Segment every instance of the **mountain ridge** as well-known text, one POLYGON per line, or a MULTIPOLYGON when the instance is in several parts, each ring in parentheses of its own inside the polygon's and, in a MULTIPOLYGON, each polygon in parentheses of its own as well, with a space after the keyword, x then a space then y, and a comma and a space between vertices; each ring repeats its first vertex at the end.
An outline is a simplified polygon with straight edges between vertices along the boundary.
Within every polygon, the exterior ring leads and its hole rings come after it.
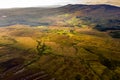
MULTIPOLYGON (((70 4, 67 4, 69 5, 53 8, 42 8, 38 7, 28 8, 22 8, 8 9, 4 9, 0 10, 0 26, 7 26, 17 24, 22 24, 34 26, 45 25, 45 26, 48 25, 54 25, 52 24, 57 25, 54 22, 59 19, 61 19, 57 16, 68 14, 70 14, 74 17, 77 17, 81 19, 81 17, 86 19, 87 18, 93 19, 94 21, 92 22, 99 22, 97 21, 101 22, 103 20, 110 20, 108 19, 116 20, 116 18, 119 22, 120 12, 120 7, 115 6, 111 5, 104 4, 94 5, 75 4, 74 5, 70 4), (56 16, 56 20, 55 18, 56 16)), ((64 18, 63 19, 64 21, 64 18)))

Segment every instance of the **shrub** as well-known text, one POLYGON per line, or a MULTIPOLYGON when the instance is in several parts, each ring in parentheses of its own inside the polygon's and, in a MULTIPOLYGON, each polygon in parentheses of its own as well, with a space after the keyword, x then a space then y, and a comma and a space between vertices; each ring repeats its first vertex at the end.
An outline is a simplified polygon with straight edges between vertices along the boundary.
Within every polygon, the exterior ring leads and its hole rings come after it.
POLYGON ((52 52, 51 48, 44 43, 43 43, 39 41, 37 41, 38 45, 37 46, 38 55, 42 55, 51 53, 52 52))

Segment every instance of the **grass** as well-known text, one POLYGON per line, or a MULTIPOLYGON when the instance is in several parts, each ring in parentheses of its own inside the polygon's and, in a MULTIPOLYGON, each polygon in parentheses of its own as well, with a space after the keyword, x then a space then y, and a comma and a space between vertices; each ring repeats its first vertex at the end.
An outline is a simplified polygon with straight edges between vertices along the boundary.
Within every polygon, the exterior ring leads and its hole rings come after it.
POLYGON ((6 61, 15 57, 20 57, 25 59, 25 60, 24 64, 29 63, 27 62, 34 60, 36 57, 41 56, 39 57, 41 58, 25 67, 25 69, 31 69, 33 70, 37 68, 38 69, 46 71, 51 76, 57 79, 58 80, 114 80, 119 79, 120 69, 120 58, 119 53, 120 55, 120 48, 119 50, 120 44, 120 40, 118 39, 111 38, 108 34, 104 32, 100 32, 89 28, 80 28, 74 27, 76 28, 60 27, 47 27, 49 28, 43 27, 24 27, 24 26, 20 28, 15 26, 10 28, 6 27, 7 28, 0 28, 0 30, 4 29, 4 31, 0 36, 0 47, 5 47, 2 49, 0 49, 0 55, 5 54, 5 55, 1 57, 0 61, 2 62, 6 61), (42 42, 45 46, 49 46, 51 50, 49 54, 41 55, 43 56, 38 55, 37 49, 37 40, 42 42), (108 63, 110 63, 110 65, 116 67, 113 69, 111 69, 108 63), (11 29, 11 28, 12 28, 12 32, 11 29))

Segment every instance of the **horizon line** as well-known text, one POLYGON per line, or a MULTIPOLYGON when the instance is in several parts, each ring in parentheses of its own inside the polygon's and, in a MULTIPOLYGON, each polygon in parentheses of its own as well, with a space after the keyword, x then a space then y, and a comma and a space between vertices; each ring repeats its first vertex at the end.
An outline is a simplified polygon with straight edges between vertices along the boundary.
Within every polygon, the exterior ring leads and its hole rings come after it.
POLYGON ((120 5, 116 5, 107 3, 101 4, 91 4, 93 3, 88 4, 84 3, 80 3, 82 4, 66 4, 54 5, 49 5, 39 6, 41 5, 33 6, 27 6, 21 7, 23 6, 16 7, 12 7, 6 8, 8 7, 2 8, 0 8, 1 9, 14 9, 27 8, 55 8, 64 6, 69 5, 109 5, 113 6, 120 7, 120 5))

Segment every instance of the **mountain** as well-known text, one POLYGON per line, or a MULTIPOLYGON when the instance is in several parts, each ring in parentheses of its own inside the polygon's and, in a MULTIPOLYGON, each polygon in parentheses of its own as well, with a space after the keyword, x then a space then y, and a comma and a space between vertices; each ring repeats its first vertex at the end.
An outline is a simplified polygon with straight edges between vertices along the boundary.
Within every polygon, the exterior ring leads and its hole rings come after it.
POLYGON ((120 22, 120 7, 109 5, 104 4, 98 5, 79 5, 81 4, 74 5, 68 4, 70 5, 67 5, 60 8, 67 13, 71 13, 72 14, 78 18, 84 20, 84 21, 88 21, 96 24, 95 28, 102 31, 111 30, 120 30, 120 24, 119 26, 120 22))
POLYGON ((113 29, 113 26, 115 27, 114 29, 120 29, 119 25, 120 23, 120 7, 109 5, 104 4, 98 5, 90 5, 76 4, 74 5, 70 4, 68 5, 59 7, 51 8, 39 8, 41 7, 28 8, 4 9, 0 10, 0 26, 7 26, 17 24, 23 24, 33 26, 37 26, 42 25, 46 26, 53 25, 60 25, 69 26, 67 22, 70 22, 67 20, 72 20, 73 17, 80 20, 81 21, 92 23, 96 24, 98 30, 101 25, 102 27, 107 28, 113 29), (69 16, 64 16, 67 15, 69 16))
POLYGON ((69 4, 69 5, 57 7, 48 7, 50 8, 44 7, 45 8, 39 7, 24 8, 4 9, 0 9, 0 80, 120 80, 120 23, 120 8, 115 6, 102 4, 100 5, 85 5, 77 4, 73 5, 69 4))
POLYGON ((80 11, 81 12, 85 15, 97 17, 108 17, 112 16, 117 17, 119 16, 120 18, 120 7, 109 5, 102 4, 100 5, 81 5, 79 4, 73 5, 70 4, 68 5, 60 8, 65 9, 62 11, 73 12, 80 11))

